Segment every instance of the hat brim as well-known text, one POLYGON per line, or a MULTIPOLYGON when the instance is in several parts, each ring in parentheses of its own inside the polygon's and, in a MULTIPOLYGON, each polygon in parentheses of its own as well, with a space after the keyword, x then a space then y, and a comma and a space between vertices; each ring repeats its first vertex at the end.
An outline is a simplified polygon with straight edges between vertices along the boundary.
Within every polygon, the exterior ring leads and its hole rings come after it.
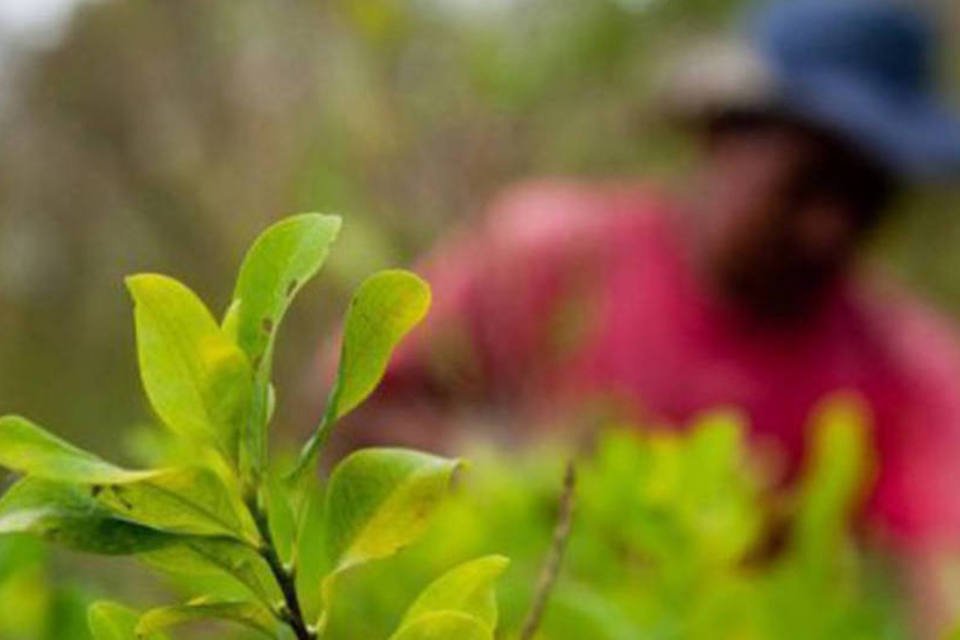
POLYGON ((770 68, 762 55, 741 43, 726 42, 721 46, 715 43, 691 53, 667 75, 662 96, 667 113, 684 121, 699 121, 733 111, 746 111, 780 113, 828 132, 865 153, 894 174, 912 180, 938 180, 960 175, 960 119, 934 100, 905 100, 900 97, 885 95, 883 91, 840 72, 798 75, 789 75, 770 68))
POLYGON ((779 84, 777 102, 784 112, 834 133, 853 144, 898 175, 918 180, 947 178, 960 174, 960 120, 944 106, 930 99, 903 100, 840 73, 788 77, 779 84))

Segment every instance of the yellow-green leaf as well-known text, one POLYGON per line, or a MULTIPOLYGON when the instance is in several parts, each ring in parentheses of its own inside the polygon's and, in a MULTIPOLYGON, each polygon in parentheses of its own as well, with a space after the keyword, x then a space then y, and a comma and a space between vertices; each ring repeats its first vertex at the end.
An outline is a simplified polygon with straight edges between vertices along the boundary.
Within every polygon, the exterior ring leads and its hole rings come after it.
POLYGON ((375 389, 383 377, 392 354, 397 345, 425 317, 431 302, 431 291, 429 285, 415 274, 402 270, 387 270, 375 274, 363 282, 354 295, 345 318, 338 369, 321 423, 302 451, 298 464, 291 476, 295 480, 301 478, 312 467, 319 452, 324 445, 336 421, 360 405, 375 389))
POLYGON ((252 373, 246 355, 223 331, 200 299, 184 285, 166 276, 151 274, 141 274, 127 279, 127 285, 135 302, 138 356, 144 387, 152 406, 167 426, 182 436, 212 442, 230 461, 237 458, 237 439, 248 409, 252 382, 252 373))
POLYGON ((51 434, 28 420, 19 416, 10 415, 0 418, 0 466, 26 474, 71 483, 97 484, 140 481, 155 474, 150 471, 130 471, 114 465, 91 453, 82 450, 51 434))
POLYGON ((295 295, 319 271, 340 228, 340 217, 309 213, 289 217, 271 226, 258 237, 246 255, 239 272, 234 294, 234 303, 224 320, 224 325, 247 355, 254 371, 254 384, 248 418, 241 438, 244 469, 258 476, 266 466, 266 426, 271 417, 273 397, 270 382, 274 346, 279 327, 295 295))
POLYGON ((135 630, 139 616, 136 612, 126 607, 110 601, 99 601, 92 604, 88 609, 87 613, 88 625, 94 640, 166 640, 166 636, 160 633, 154 633, 138 637, 135 630))
POLYGON ((411 623, 406 625, 392 636, 390 640, 493 640, 493 633, 481 621, 474 617, 457 611, 443 611, 423 615, 411 623))
POLYGON ((167 531, 200 535, 241 535, 246 527, 240 518, 236 503, 218 476, 208 469, 195 468, 131 471, 109 463, 60 439, 27 420, 17 416, 0 417, 0 465, 34 477, 53 481, 91 486, 91 496, 126 518, 167 531))
POLYGON ((247 253, 240 269, 233 299, 240 302, 235 318, 237 342, 255 365, 264 365, 269 369, 269 363, 265 358, 271 351, 276 332, 294 296, 320 269, 342 224, 338 216, 309 213, 288 217, 271 226, 260 235, 247 253))
POLYGON ((800 484, 800 499, 795 525, 795 547, 814 563, 833 556, 831 546, 840 543, 845 533, 845 527, 869 486, 873 460, 870 443, 869 410, 859 399, 850 395, 837 395, 826 400, 815 414, 811 434, 809 462, 800 484))
POLYGON ((395 346, 425 317, 430 305, 431 295, 429 285, 415 274, 402 270, 386 270, 373 275, 363 282, 355 293, 345 318, 339 367, 328 410, 334 421, 353 410, 369 396, 380 382, 395 346))
POLYGON ((494 582, 508 566, 509 560, 503 556, 491 555, 467 562, 452 569, 429 585, 418 597, 408 610, 400 626, 402 628, 429 613, 444 611, 457 611, 472 616, 484 624, 491 631, 495 629, 497 624, 497 608, 494 587, 494 582))
POLYGON ((229 491, 221 479, 211 469, 197 468, 159 470, 147 479, 123 483, 105 483, 98 486, 97 499, 120 514, 138 522, 171 532, 201 536, 225 535, 255 543, 254 525, 242 517, 238 498, 229 491))
POLYGON ((177 535, 131 521, 116 514, 93 498, 90 488, 27 477, 18 482, 6 492, 0 502, 0 533, 30 533, 75 550, 110 555, 124 555, 154 550, 176 543, 179 539, 177 535))
POLYGON ((148 611, 141 616, 136 626, 136 632, 140 638, 171 627, 201 620, 217 619, 236 623, 257 631, 270 638, 277 638, 279 631, 277 621, 265 607, 253 602, 223 602, 199 600, 187 604, 158 608, 148 611))
POLYGON ((141 559, 158 571, 192 580, 222 579, 228 577, 231 585, 243 593, 252 595, 267 607, 283 596, 274 581, 269 568, 261 556, 250 547, 230 539, 207 537, 192 537, 184 539, 180 543, 140 555, 141 559))
POLYGON ((355 452, 338 465, 332 474, 328 486, 324 514, 327 552, 337 572, 368 561, 389 556, 412 542, 423 533, 433 513, 445 495, 452 475, 460 462, 422 453, 400 449, 373 448, 355 452))

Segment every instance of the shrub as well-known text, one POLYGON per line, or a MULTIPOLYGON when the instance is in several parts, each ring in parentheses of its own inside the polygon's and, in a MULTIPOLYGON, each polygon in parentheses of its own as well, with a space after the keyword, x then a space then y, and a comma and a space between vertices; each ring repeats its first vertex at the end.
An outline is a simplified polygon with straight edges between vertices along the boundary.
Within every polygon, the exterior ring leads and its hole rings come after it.
MULTIPOLYGON (((292 469, 282 469, 269 457, 268 430, 275 401, 270 372, 278 328, 295 294, 318 272, 340 227, 339 218, 309 213, 285 219, 263 233, 242 261, 231 305, 219 323, 192 290, 166 275, 140 274, 126 279, 133 302, 142 383, 152 408, 183 448, 180 465, 136 471, 120 467, 62 440, 21 416, 0 417, 0 464, 22 476, 0 499, 0 533, 31 533, 75 550, 110 555, 135 555, 157 570, 183 576, 194 591, 188 601, 139 613, 113 602, 98 602, 89 609, 89 626, 96 640, 159 638, 172 626, 215 618, 241 624, 273 638, 313 639, 324 635, 331 608, 338 600, 338 582, 347 571, 390 555, 422 535, 461 462, 403 449, 380 448, 357 451, 339 463, 322 484, 317 482, 316 463, 336 422, 361 404, 379 383, 393 348, 426 314, 430 298, 429 286, 410 272, 394 270, 374 274, 357 289, 345 318, 339 368, 321 421, 292 469)), ((399 621, 393 640, 491 638, 497 621, 491 584, 505 566, 505 559, 491 555, 456 567, 428 586, 399 621)))

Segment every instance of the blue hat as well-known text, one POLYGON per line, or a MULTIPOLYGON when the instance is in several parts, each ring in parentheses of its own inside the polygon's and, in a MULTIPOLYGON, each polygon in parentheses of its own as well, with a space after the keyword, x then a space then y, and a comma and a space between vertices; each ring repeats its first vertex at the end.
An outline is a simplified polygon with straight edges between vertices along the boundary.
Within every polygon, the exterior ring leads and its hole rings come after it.
MULTIPOLYGON (((935 77, 935 33, 928 17, 905 4, 886 0, 795 0, 771 4, 756 13, 749 23, 748 41, 751 56, 734 57, 727 61, 734 79, 721 80, 706 67, 687 82, 703 91, 727 81, 723 96, 713 95, 713 101, 725 98, 730 108, 761 107, 778 111, 829 132, 856 147, 898 175, 910 178, 938 178, 960 173, 960 119, 938 100, 935 77), (733 85, 740 85, 746 91, 737 95, 733 85)), ((721 64, 719 57, 703 66, 721 64)))

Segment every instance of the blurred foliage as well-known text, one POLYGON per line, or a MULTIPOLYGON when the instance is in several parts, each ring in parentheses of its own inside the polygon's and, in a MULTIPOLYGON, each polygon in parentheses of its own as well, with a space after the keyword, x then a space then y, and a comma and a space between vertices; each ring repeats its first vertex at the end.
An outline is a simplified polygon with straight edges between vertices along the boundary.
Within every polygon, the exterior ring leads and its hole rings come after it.
MULTIPOLYGON (((856 405, 840 399, 825 405, 812 426, 814 454, 794 492, 773 500, 761 472, 747 461, 743 424, 735 415, 713 414, 697 419, 686 436, 670 431, 610 430, 600 438, 593 452, 581 460, 573 529, 564 565, 541 634, 544 639, 773 639, 906 638, 902 605, 890 567, 852 539, 850 526, 871 471, 866 434, 856 405)), ((405 594, 428 579, 429 573, 493 549, 512 558, 499 590, 503 629, 516 631, 530 600, 555 519, 563 452, 551 449, 532 454, 477 456, 460 495, 439 517, 427 541, 403 556, 353 576, 350 593, 332 619, 331 638, 381 637, 406 605, 405 594)))
POLYGON ((58 578, 48 560, 48 552, 40 541, 24 537, 10 537, 0 539, 0 637, 4 640, 60 640, 66 638, 73 640, 82 640, 88 637, 86 621, 86 607, 90 599, 82 587, 69 579, 58 578))

